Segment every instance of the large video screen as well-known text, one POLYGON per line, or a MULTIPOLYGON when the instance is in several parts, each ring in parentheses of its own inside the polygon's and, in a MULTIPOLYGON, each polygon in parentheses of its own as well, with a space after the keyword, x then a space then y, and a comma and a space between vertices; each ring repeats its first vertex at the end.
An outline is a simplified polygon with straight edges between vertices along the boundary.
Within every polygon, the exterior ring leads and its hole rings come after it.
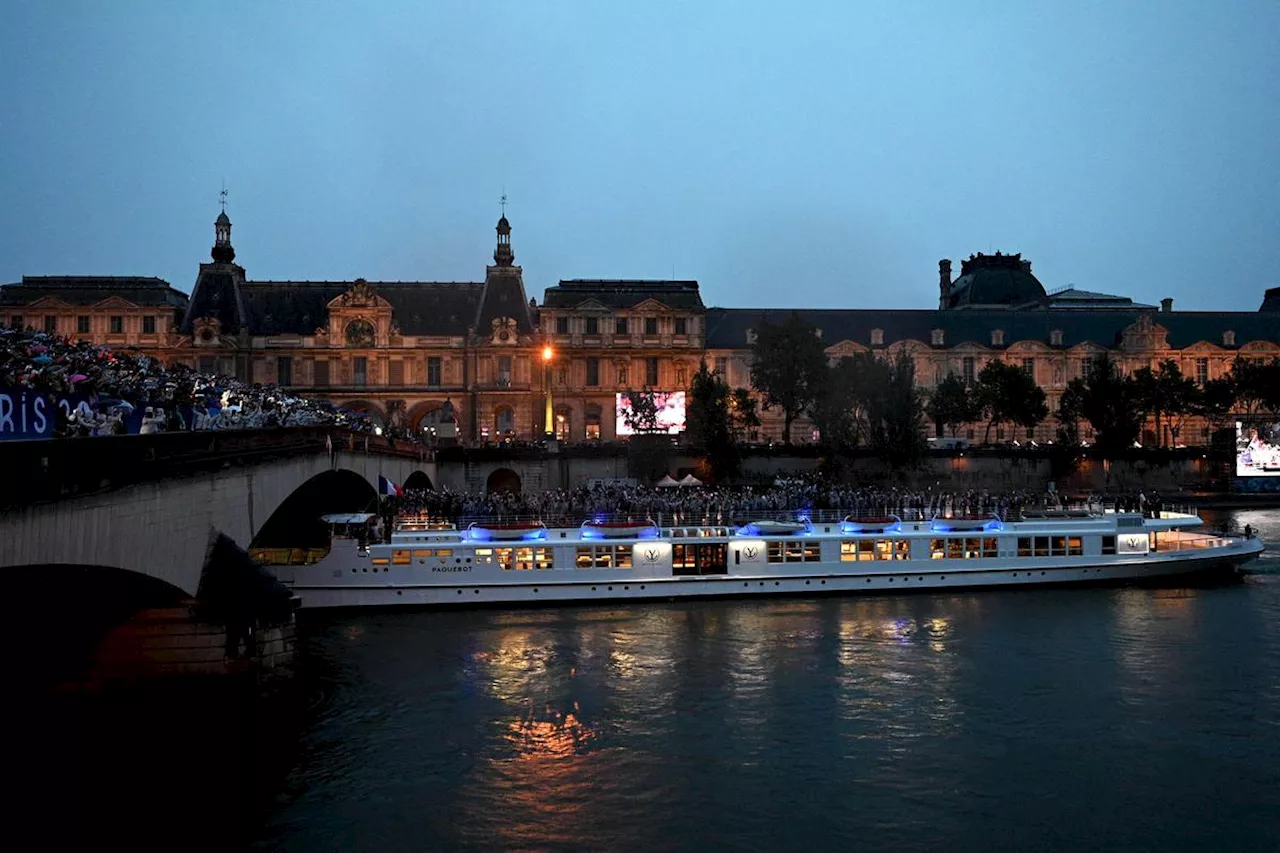
POLYGON ((1236 477, 1280 477, 1280 422, 1255 421, 1257 422, 1236 422, 1237 436, 1236 477))
MULTIPOLYGON (((657 431, 675 434, 684 431, 686 423, 686 395, 684 391, 668 392, 658 392, 654 394, 657 411, 657 431)), ((629 400, 625 394, 619 393, 616 397, 616 416, 615 429, 618 436, 631 436, 635 432, 626 424, 626 417, 630 410, 629 400)))

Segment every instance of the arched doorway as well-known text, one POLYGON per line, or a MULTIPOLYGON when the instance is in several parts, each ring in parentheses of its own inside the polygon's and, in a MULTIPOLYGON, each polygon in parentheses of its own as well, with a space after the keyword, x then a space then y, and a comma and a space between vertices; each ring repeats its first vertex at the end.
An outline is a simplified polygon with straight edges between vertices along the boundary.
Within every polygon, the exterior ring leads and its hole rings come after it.
POLYGON ((434 487, 430 478, 425 472, 419 470, 411 473, 406 479, 402 487, 409 490, 432 490, 434 487))
POLYGON ((407 414, 407 426, 415 435, 419 435, 429 443, 435 440, 452 440, 457 438, 458 411, 449 398, 443 401, 426 401, 416 404, 407 414))
POLYGON ((345 469, 321 472, 297 487, 268 518, 252 541, 251 548, 315 548, 327 546, 329 529, 320 516, 337 513, 378 512, 378 495, 373 486, 361 475, 345 469))
POLYGON ((338 404, 338 408, 365 415, 375 422, 376 425, 386 427, 386 416, 382 409, 375 403, 365 400, 353 400, 338 404))
POLYGON ((515 471, 507 468, 501 468, 492 472, 487 479, 486 492, 508 492, 514 494, 521 494, 521 479, 515 471))

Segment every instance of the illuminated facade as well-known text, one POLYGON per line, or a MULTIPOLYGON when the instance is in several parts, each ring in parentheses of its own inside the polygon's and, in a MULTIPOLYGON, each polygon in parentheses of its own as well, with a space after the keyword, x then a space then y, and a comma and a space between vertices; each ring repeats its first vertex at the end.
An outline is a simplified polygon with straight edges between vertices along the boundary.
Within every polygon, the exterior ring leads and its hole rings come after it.
MULTIPOLYGON (((236 261, 226 212, 217 218, 210 263, 201 264, 190 299, 159 279, 104 277, 29 277, 0 289, 0 322, 36 327, 117 347, 133 346, 171 361, 314 395, 420 433, 467 442, 540 438, 547 431, 566 441, 609 440, 618 436, 618 395, 628 390, 683 392, 703 359, 733 387, 750 386, 750 346, 762 321, 781 322, 793 311, 705 307, 695 281, 565 280, 545 290, 542 306, 527 297, 505 216, 498 221, 496 249, 481 282, 251 281, 236 261)), ((951 372, 973 383, 987 362, 999 359, 1028 369, 1048 396, 1050 418, 1029 433, 1006 426, 990 436, 997 441, 1053 438, 1058 428, 1053 414, 1066 384, 1106 355, 1127 372, 1173 358, 1187 376, 1202 382, 1225 375, 1236 357, 1267 359, 1280 356, 1280 288, 1270 289, 1258 311, 1175 312, 1169 299, 1158 308, 1121 297, 1072 289, 1047 293, 1024 258, 998 254, 967 258, 953 280, 950 261, 939 262, 939 308, 923 310, 796 310, 818 328, 830 359, 861 353, 891 356, 904 351, 914 358, 918 385, 927 392, 951 372)), ((781 411, 763 412, 757 442, 782 438, 781 411)), ((1202 422, 1184 423, 1181 441, 1194 444, 1204 439, 1202 422)), ((793 426, 793 441, 811 441, 812 427, 802 418, 793 426)), ((959 434, 981 441, 986 425, 969 425, 959 434)))
POLYGON ((24 276, 21 282, 0 287, 0 324, 12 328, 29 328, 63 336, 74 337, 118 348, 136 348, 146 352, 161 353, 176 344, 176 328, 188 306, 188 296, 159 278, 119 276, 24 276))

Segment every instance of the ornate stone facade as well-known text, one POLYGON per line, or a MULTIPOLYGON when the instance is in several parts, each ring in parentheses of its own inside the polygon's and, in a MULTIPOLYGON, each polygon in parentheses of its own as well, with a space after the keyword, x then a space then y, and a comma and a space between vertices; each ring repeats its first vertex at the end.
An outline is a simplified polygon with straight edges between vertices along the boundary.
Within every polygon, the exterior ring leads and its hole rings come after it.
MULTIPOLYGON (((81 336, 103 345, 136 347, 160 357, 255 382, 279 384, 426 434, 466 441, 537 438, 544 434, 548 390, 553 402, 550 428, 562 440, 614 439, 617 395, 626 390, 684 391, 703 358, 734 387, 750 386, 750 345, 761 322, 784 320, 791 310, 706 308, 695 281, 566 280, 546 289, 542 306, 527 298, 505 215, 498 223, 494 262, 478 282, 250 281, 236 262, 226 213, 217 219, 211 262, 201 265, 190 299, 156 278, 28 278, 0 289, 0 320, 81 336)), ((1280 296, 1271 289, 1258 311, 1175 312, 1169 299, 1158 309, 1131 299, 1069 288, 1047 293, 1019 255, 974 255, 962 263, 961 276, 951 281, 951 261, 939 262, 940 308, 927 310, 796 310, 818 328, 832 360, 864 351, 887 357, 906 351, 915 361, 917 382, 927 392, 951 372, 972 382, 991 359, 1027 368, 1046 392, 1052 414, 1067 383, 1106 355, 1128 372, 1172 358, 1187 376, 1202 382, 1227 374, 1235 357, 1280 357, 1280 296)), ((765 412, 755 440, 781 440, 781 412, 765 412)), ((1058 429, 1052 415, 1030 435, 1048 441, 1058 429)), ((1184 424, 1183 442, 1198 443, 1203 424, 1184 424)), ((793 429, 793 440, 811 440, 811 427, 801 418, 793 429)), ((1024 440, 1027 433, 1007 427, 992 438, 1024 440)), ((981 440, 983 426, 971 425, 960 433, 981 440)))

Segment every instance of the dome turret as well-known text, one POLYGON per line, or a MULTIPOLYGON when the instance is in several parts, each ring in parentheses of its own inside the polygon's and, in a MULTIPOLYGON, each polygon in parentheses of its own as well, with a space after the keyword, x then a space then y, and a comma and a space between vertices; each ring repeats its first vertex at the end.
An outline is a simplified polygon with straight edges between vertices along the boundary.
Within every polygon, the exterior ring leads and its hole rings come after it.
POLYGON ((1031 263, 1017 254, 1008 255, 997 252, 993 255, 975 254, 961 262, 961 274, 947 290, 947 308, 992 307, 1012 308, 1042 301, 1047 295, 1045 289, 1031 272, 1031 263))

